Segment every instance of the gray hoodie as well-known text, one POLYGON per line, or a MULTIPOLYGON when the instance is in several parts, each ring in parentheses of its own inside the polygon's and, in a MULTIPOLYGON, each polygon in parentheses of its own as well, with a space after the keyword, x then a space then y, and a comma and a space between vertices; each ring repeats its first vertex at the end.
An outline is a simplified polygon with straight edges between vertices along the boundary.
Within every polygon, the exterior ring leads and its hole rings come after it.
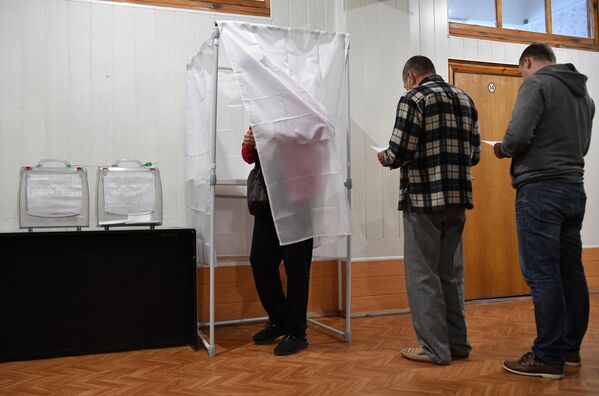
POLYGON ((583 182, 584 165, 584 157, 589 150, 593 118, 595 110, 594 101, 589 97, 586 86, 587 77, 577 71, 572 64, 557 64, 544 67, 522 84, 519 91, 513 113, 501 146, 503 156, 512 157, 511 173, 513 186, 517 188, 530 181, 547 180, 579 183, 583 182))

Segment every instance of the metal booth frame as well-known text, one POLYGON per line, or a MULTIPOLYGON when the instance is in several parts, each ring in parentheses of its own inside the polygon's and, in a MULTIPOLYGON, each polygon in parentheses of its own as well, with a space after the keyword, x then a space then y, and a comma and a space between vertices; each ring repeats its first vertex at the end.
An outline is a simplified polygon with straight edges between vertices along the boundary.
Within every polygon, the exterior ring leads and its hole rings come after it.
MULTIPOLYGON (((212 138, 210 151, 211 155, 210 172, 210 195, 212 202, 210 210, 209 237, 209 323, 198 323, 198 335, 210 358, 216 357, 215 342, 215 326, 224 325, 256 322, 266 320, 266 317, 219 321, 215 321, 215 300, 214 296, 215 282, 215 271, 217 267, 217 261, 215 243, 215 206, 216 198, 245 198, 241 196, 220 195, 216 193, 216 186, 246 186, 246 180, 232 179, 226 179, 218 180, 216 174, 216 152, 218 79, 220 70, 231 70, 231 67, 219 67, 219 56, 220 32, 217 21, 212 36, 215 49, 213 92, 212 105, 213 117, 211 123, 212 138), (199 329, 208 327, 208 336, 206 337, 199 329)), ((326 325, 315 319, 307 318, 309 323, 342 337, 345 342, 350 342, 351 338, 350 326, 351 312, 351 235, 347 235, 346 240, 345 274, 346 278, 345 291, 345 325, 343 330, 326 325)), ((350 93, 349 64, 349 46, 345 62, 345 77, 347 114, 346 127, 346 179, 344 183, 346 190, 349 207, 351 212, 351 191, 352 187, 351 170, 350 93)), ((337 257, 338 291, 338 306, 339 312, 343 312, 342 257, 337 257)))

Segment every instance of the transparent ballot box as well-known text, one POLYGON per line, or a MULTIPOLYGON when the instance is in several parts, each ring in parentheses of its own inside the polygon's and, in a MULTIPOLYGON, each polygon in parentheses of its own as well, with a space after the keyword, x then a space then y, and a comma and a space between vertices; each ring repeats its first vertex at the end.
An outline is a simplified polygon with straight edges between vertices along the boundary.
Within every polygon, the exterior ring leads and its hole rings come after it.
POLYGON ((35 167, 25 166, 21 168, 20 175, 19 200, 19 228, 60 228, 73 227, 80 228, 89 226, 89 193, 86 168, 79 166, 74 166, 63 160, 43 159, 35 167), (48 166, 49 162, 55 166, 48 166))
POLYGON ((97 213, 98 225, 103 227, 148 225, 152 227, 162 224, 162 213, 163 209, 161 180, 158 168, 145 166, 140 160, 120 160, 109 166, 103 166, 99 168, 97 182, 97 213), (122 166, 125 162, 134 166, 122 166))

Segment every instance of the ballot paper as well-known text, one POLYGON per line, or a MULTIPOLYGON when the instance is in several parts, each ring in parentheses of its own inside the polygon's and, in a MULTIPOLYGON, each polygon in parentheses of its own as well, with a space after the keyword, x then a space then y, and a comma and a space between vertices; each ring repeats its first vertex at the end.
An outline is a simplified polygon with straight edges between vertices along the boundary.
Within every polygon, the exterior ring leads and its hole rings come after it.
POLYGON ((491 146, 493 146, 497 143, 501 143, 502 141, 485 140, 483 140, 481 141, 491 146))
POLYGON ((44 173, 42 174, 30 174, 27 178, 27 211, 30 216, 43 217, 63 217, 81 215, 82 195, 82 182, 81 175, 77 174, 60 174, 44 173))
POLYGON ((104 192, 105 212, 117 215, 135 215, 150 214, 154 212, 156 196, 155 187, 155 178, 154 174, 147 172, 123 172, 121 173, 110 173, 105 175, 104 180, 104 192))
POLYGON ((371 148, 378 153, 378 152, 385 151, 389 148, 389 146, 383 147, 381 147, 370 145, 371 148))

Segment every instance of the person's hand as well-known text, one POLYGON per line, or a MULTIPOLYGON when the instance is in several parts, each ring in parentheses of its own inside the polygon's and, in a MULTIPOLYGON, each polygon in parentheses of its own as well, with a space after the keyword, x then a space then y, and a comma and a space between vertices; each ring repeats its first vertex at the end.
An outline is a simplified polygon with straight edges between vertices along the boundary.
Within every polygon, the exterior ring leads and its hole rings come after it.
POLYGON ((252 130, 251 131, 251 127, 244 135, 244 142, 243 142, 247 147, 251 148, 255 148, 255 142, 252 130))
POLYGON ((500 159, 503 159, 504 157, 501 152, 501 146, 502 142, 498 142, 494 144, 493 149, 495 156, 500 159))
POLYGON ((387 167, 389 165, 386 162, 384 155, 385 151, 380 151, 382 152, 378 152, 377 155, 378 160, 383 167, 387 167))

